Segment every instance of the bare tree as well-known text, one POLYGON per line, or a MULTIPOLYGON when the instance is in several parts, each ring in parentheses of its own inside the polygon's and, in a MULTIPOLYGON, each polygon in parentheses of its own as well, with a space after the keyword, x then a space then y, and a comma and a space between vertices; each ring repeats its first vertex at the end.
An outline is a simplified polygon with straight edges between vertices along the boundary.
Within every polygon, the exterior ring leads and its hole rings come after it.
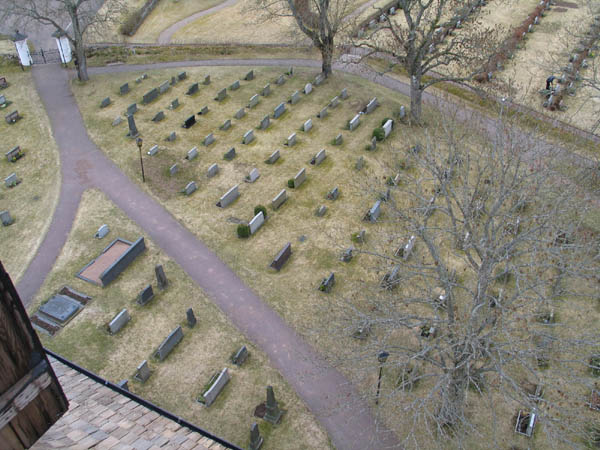
POLYGON ((332 60, 335 48, 335 38, 350 23, 344 20, 350 11, 351 1, 347 0, 256 0, 258 9, 263 12, 265 18, 269 20, 284 17, 293 17, 300 31, 306 35, 321 53, 322 57, 322 72, 326 77, 332 73, 332 60))
POLYGON ((398 65, 405 70, 410 79, 411 111, 412 118, 419 123, 421 118, 422 93, 431 85, 445 81, 464 81, 473 77, 494 46, 494 30, 474 26, 461 29, 466 22, 474 20, 480 12, 480 7, 485 4, 484 0, 398 0, 398 7, 402 10, 393 15, 386 11, 381 11, 384 21, 371 31, 361 31, 355 45, 368 50, 368 54, 384 54, 390 59, 393 65, 398 65))
POLYGON ((124 9, 124 3, 120 0, 111 0, 104 2, 97 0, 21 0, 17 1, 10 1, 4 7, 1 16, 4 21, 11 19, 16 23, 36 22, 43 25, 49 25, 55 28, 58 32, 67 36, 74 50, 76 58, 78 78, 82 81, 88 81, 86 54, 85 56, 84 38, 86 33, 92 30, 97 30, 107 24, 118 20, 124 9))
POLYGON ((429 128, 425 142, 397 155, 402 178, 385 198, 382 233, 361 246, 359 258, 378 261, 378 273, 385 273, 375 284, 367 281, 358 284, 355 297, 337 303, 340 322, 331 328, 351 336, 367 338, 343 361, 364 378, 356 383, 372 382, 379 352, 390 355, 381 359, 384 379, 381 395, 377 386, 380 413, 389 413, 387 426, 397 425, 405 447, 448 448, 447 439, 454 439, 459 448, 472 448, 474 440, 485 438, 484 448, 506 445, 506 423, 526 433, 533 420, 542 424, 547 445, 576 447, 589 437, 589 425, 597 413, 590 411, 590 397, 595 386, 593 370, 600 374, 600 335, 597 331, 597 304, 598 235, 584 224, 589 209, 597 206, 597 199, 586 198, 554 170, 565 161, 565 154, 539 145, 538 140, 509 126, 501 115, 492 139, 482 139, 488 133, 472 119, 472 133, 448 121, 429 128))

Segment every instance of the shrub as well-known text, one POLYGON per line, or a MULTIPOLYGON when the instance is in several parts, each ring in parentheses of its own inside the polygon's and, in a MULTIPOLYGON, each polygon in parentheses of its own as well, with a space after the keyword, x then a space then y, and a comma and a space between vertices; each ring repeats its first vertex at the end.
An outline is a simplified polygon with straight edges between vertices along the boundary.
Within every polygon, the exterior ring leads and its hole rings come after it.
POLYGON ((250 229, 249 225, 243 224, 239 224, 237 228, 237 233, 239 238, 248 238, 250 235, 250 229))
POLYGON ((129 36, 132 36, 135 32, 138 26, 138 24, 142 19, 142 10, 138 9, 129 15, 125 21, 121 24, 120 29, 121 34, 129 36))
POLYGON ((287 183, 288 187, 292 189, 295 187, 294 183, 294 179, 289 179, 287 183))
POLYGON ((383 128, 382 127, 378 127, 373 130, 373 132, 372 136, 375 137, 376 137, 377 141, 383 141, 385 137, 385 132, 383 128))
POLYGON ((391 118, 387 117, 383 119, 381 123, 381 127, 383 127, 388 120, 394 120, 391 118))
POLYGON ((254 215, 256 215, 260 212, 262 211, 263 214, 265 219, 267 218, 267 208, 262 205, 257 205, 254 209, 254 215))

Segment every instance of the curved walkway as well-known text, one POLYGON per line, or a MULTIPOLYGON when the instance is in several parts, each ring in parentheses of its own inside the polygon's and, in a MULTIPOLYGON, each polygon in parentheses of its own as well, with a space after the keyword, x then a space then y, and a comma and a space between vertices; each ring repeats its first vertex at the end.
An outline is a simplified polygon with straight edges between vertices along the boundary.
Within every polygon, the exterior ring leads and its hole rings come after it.
POLYGON ((182 28, 202 17, 209 15, 236 4, 240 0, 225 0, 224 2, 206 10, 200 11, 177 22, 161 32, 158 38, 158 44, 166 44, 170 43, 173 35, 182 28))
POLYGON ((375 420, 367 402, 363 400, 344 376, 332 367, 249 288, 212 252, 158 203, 145 193, 116 167, 89 139, 82 117, 69 86, 68 73, 58 65, 34 66, 33 74, 37 89, 50 119, 53 132, 60 151, 62 179, 61 196, 47 235, 17 288, 24 302, 28 303, 44 281, 67 238, 83 191, 91 187, 100 189, 119 207, 144 230, 147 235, 199 285, 242 332, 268 355, 270 360, 326 429, 334 445, 340 449, 379 449, 395 447, 399 444, 395 437, 375 420))

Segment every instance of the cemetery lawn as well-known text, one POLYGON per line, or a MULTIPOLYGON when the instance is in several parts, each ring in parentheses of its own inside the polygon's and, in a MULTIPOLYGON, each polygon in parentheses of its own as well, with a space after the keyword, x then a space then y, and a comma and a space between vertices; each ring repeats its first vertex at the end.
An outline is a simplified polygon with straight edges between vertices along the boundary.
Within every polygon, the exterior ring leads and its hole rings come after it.
POLYGON ((65 284, 91 296, 93 300, 53 338, 40 333, 44 346, 113 382, 128 378, 131 391, 213 433, 244 447, 248 445, 250 424, 256 420, 265 438, 265 449, 288 449, 331 448, 326 433, 276 370, 271 368, 263 352, 247 341, 196 284, 151 241, 145 236, 147 249, 108 287, 102 288, 76 278, 75 274, 117 237, 132 241, 143 235, 142 231, 99 191, 90 189, 84 193, 72 231, 53 269, 29 309, 30 314, 65 284), (281 424, 275 428, 252 416, 255 407, 266 399, 266 385, 273 385, 277 398, 288 411, 281 424), (212 406, 206 408, 195 400, 213 373, 227 367, 232 378, 212 406), (152 358, 152 353, 167 335, 179 325, 183 327, 184 339, 162 363, 152 358), (120 332, 111 337, 106 330, 106 325, 123 307, 128 309, 131 320, 120 332), (144 385, 131 379, 137 366, 147 359, 153 374, 144 385), (155 298, 142 308, 135 301, 136 295, 148 284, 153 284, 155 298), (242 345, 246 345, 250 354, 245 364, 238 368, 228 358, 242 345), (169 282, 168 288, 162 292, 157 288, 154 270, 155 264, 162 264, 169 282), (193 307, 198 322, 192 330, 186 323, 186 309, 193 307), (105 223, 109 225, 110 233, 100 241, 93 237, 98 227, 105 223))
POLYGON ((8 209, 15 222, 8 227, 0 226, 0 259, 16 285, 33 257, 49 226, 57 203, 61 180, 58 150, 54 140, 46 112, 35 90, 33 79, 29 71, 23 72, 17 65, 3 65, 0 75, 6 77, 10 87, 0 91, 12 104, 0 110, 2 119, 0 125, 2 137, 2 150, 0 156, 0 177, 2 181, 0 188, 0 211, 8 209), (19 145, 25 156, 15 162, 6 161, 5 153, 19 145), (23 118, 12 125, 7 124, 3 117, 17 109, 23 118), (5 186, 4 179, 12 173, 16 174, 21 183, 10 189, 5 186))

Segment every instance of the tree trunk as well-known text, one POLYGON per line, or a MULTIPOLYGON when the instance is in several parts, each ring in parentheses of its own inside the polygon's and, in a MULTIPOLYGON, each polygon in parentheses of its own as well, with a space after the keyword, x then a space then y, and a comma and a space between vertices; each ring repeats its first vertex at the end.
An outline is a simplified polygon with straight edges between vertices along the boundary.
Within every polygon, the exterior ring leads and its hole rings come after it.
POLYGON ((78 79, 84 82, 90 80, 87 71, 87 63, 83 39, 83 34, 80 25, 77 6, 74 4, 69 4, 68 10, 71 21, 73 32, 73 38, 78 65, 77 66, 78 79))
POLYGON ((87 72, 87 63, 84 46, 81 44, 76 47, 76 52, 78 63, 77 69, 78 79, 83 82, 90 80, 87 72))
POLYGON ((333 39, 330 40, 332 41, 327 43, 321 47, 322 61, 322 73, 326 76, 324 77, 329 77, 332 73, 332 69, 333 47, 333 39))
POLYGON ((463 370, 455 370, 451 375, 451 377, 446 387, 442 389, 441 398, 441 405, 438 416, 438 421, 441 426, 452 426, 458 423, 464 414, 465 398, 467 377, 463 370))
POLYGON ((421 119, 422 105, 422 97, 421 80, 421 76, 413 75, 411 77, 410 90, 411 104, 411 108, 410 112, 413 119, 416 123, 420 123, 421 119))

